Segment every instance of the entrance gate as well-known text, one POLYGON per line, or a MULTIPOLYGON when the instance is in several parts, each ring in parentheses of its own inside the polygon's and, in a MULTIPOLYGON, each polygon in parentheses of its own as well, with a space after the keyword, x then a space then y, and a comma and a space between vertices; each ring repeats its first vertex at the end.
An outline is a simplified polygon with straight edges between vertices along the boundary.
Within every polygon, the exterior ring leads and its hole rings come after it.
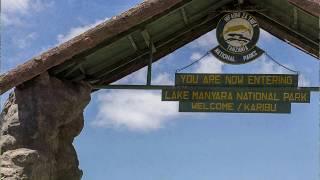
MULTIPOLYGON (((310 0, 303 1, 295 0, 238 0, 148 0, 120 15, 105 22, 75 38, 32 59, 10 71, 0 76, 0 93, 2 94, 13 88, 14 89, 3 109, 0 122, 0 146, 1 150, 0 179, 37 179, 41 180, 52 179, 81 179, 82 172, 78 167, 79 163, 72 143, 74 138, 80 133, 83 127, 83 110, 90 100, 90 93, 100 89, 163 89, 163 100, 169 100, 178 87, 151 85, 152 63, 217 27, 219 20, 229 13, 238 12, 246 12, 255 17, 261 28, 265 30, 314 57, 319 58, 318 43, 319 4, 310 0), (147 80, 146 85, 109 85, 113 82, 146 66, 148 66, 147 80), (288 14, 292 15, 291 19, 285 18, 288 14)), ((201 101, 193 102, 185 102, 187 97, 181 97, 174 99, 180 101, 181 111, 214 111, 212 99, 205 99, 212 96, 206 95, 201 101)), ((295 86, 295 90, 283 91, 273 99, 292 93, 298 93, 300 102, 308 102, 310 97, 309 91, 319 91, 319 87, 299 88, 295 86)), ((198 84, 183 84, 185 89, 178 88, 177 92, 182 90, 192 94, 195 90, 199 91, 198 84), (185 86, 196 86, 191 89, 185 86)), ((288 113, 289 105, 295 99, 285 102, 286 106, 278 111, 288 113)), ((239 107, 241 102, 232 102, 234 106, 239 107)), ((245 56, 255 57, 251 52, 245 56)), ((218 91, 209 88, 209 93, 218 91)), ((216 50, 217 55, 221 54, 216 50)))

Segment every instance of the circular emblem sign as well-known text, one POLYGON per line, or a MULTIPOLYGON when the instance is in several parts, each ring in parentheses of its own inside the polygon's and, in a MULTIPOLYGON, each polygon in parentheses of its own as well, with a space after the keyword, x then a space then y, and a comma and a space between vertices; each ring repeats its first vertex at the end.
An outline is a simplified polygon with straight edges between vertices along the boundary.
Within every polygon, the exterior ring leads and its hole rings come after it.
POLYGON ((217 57, 224 62, 234 64, 241 64, 249 62, 255 59, 261 55, 264 52, 256 46, 257 41, 258 42, 260 31, 258 23, 254 17, 249 14, 245 12, 234 12, 226 15, 222 18, 218 24, 216 32, 218 42, 220 46, 219 46, 213 50, 213 54, 217 57))

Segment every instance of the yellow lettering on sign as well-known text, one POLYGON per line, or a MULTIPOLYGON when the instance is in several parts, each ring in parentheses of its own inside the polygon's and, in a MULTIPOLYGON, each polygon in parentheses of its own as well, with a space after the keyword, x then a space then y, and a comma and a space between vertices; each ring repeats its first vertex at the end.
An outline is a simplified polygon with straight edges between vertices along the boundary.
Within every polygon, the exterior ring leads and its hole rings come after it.
POLYGON ((192 110, 205 111, 209 111, 207 110, 214 111, 233 111, 234 109, 234 104, 232 103, 209 103, 211 104, 205 103, 192 103, 191 108, 192 106, 192 110))
POLYGON ((206 110, 205 105, 205 103, 192 103, 192 109, 197 110, 206 110))
POLYGON ((188 100, 189 96, 189 91, 183 91, 175 90, 171 92, 171 93, 167 91, 165 91, 165 99, 168 100, 188 100))
POLYGON ((198 76, 196 75, 180 75, 181 79, 183 84, 198 84, 198 76))
POLYGON ((256 100, 257 101, 279 101, 278 94, 274 92, 236 92, 236 98, 237 100, 246 101, 256 100))
POLYGON ((240 85, 244 83, 244 78, 243 76, 233 75, 229 75, 231 76, 226 76, 225 79, 225 84, 228 85, 240 85))
POLYGON ((248 76, 248 80, 247 78, 248 84, 253 85, 292 85, 293 83, 293 77, 291 76, 273 75, 257 76, 251 75, 253 76, 248 76))
POLYGON ((234 109, 234 104, 232 103, 210 103, 210 108, 211 110, 222 111, 233 111, 234 109))
POLYGON ((283 100, 285 101, 292 102, 290 101, 303 102, 307 102, 308 100, 308 93, 306 92, 289 92, 291 93, 287 92, 289 93, 284 93, 283 96, 283 100))
POLYGON ((191 94, 192 100, 202 101, 205 100, 233 100, 233 97, 231 92, 224 92, 208 91, 192 91, 192 96, 191 94))
POLYGON ((217 84, 221 84, 221 75, 215 74, 213 75, 205 75, 203 78, 202 83, 208 85, 217 84))

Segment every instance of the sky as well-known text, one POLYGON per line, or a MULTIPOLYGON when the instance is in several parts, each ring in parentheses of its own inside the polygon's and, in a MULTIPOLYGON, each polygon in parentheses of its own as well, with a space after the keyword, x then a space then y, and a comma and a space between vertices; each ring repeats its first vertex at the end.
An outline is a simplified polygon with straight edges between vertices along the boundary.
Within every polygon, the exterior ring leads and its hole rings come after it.
MULTIPOLYGON (((293 104, 291 114, 238 114, 216 113, 179 113, 177 102, 161 102, 161 91, 101 90, 92 94, 92 100, 85 110, 85 127, 74 143, 84 175, 83 180, 98 180, 102 179, 121 180, 125 179, 138 180, 189 180, 193 179, 206 180, 216 179, 222 180, 318 180, 319 174, 319 94, 312 92, 311 104, 293 104)), ((41 53, 136 5, 138 0, 31 0, 1 0, 1 72, 5 72, 41 53)), ((263 49, 271 56, 282 64, 300 72, 299 79, 299 86, 319 86, 319 62, 314 58, 293 47, 262 30, 258 46, 263 49)), ((196 60, 217 44, 214 30, 165 57, 153 65, 153 84, 174 85, 174 74, 176 70, 196 60)), ((209 54, 201 61, 182 72, 213 73, 292 73, 272 61, 264 55, 252 62, 244 65, 225 65, 209 54)), ((114 84, 144 84, 146 80, 146 69, 144 68, 120 80, 114 84)), ((1 96, 2 105, 8 94, 1 96)))

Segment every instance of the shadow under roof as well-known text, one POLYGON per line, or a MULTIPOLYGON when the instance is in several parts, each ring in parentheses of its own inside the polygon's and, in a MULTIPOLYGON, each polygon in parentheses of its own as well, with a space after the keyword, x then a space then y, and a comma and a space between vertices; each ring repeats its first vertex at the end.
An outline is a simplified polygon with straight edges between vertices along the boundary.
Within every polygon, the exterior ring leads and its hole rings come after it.
MULTIPOLYGON (((52 75, 61 79, 73 81, 85 81, 93 85, 106 85, 118 80, 127 75, 142 68, 148 64, 151 44, 154 52, 153 60, 156 61, 204 34, 216 28, 217 23, 226 11, 239 9, 238 1, 232 0, 148 0, 125 12, 62 44, 34 58, 4 74, 0 78, 0 94, 29 80, 46 71, 52 75)), ((242 9, 250 9, 250 13, 255 16, 259 23, 261 28, 299 49, 319 59, 319 15, 320 9, 319 0, 244 0, 244 4, 240 5, 242 9)))

